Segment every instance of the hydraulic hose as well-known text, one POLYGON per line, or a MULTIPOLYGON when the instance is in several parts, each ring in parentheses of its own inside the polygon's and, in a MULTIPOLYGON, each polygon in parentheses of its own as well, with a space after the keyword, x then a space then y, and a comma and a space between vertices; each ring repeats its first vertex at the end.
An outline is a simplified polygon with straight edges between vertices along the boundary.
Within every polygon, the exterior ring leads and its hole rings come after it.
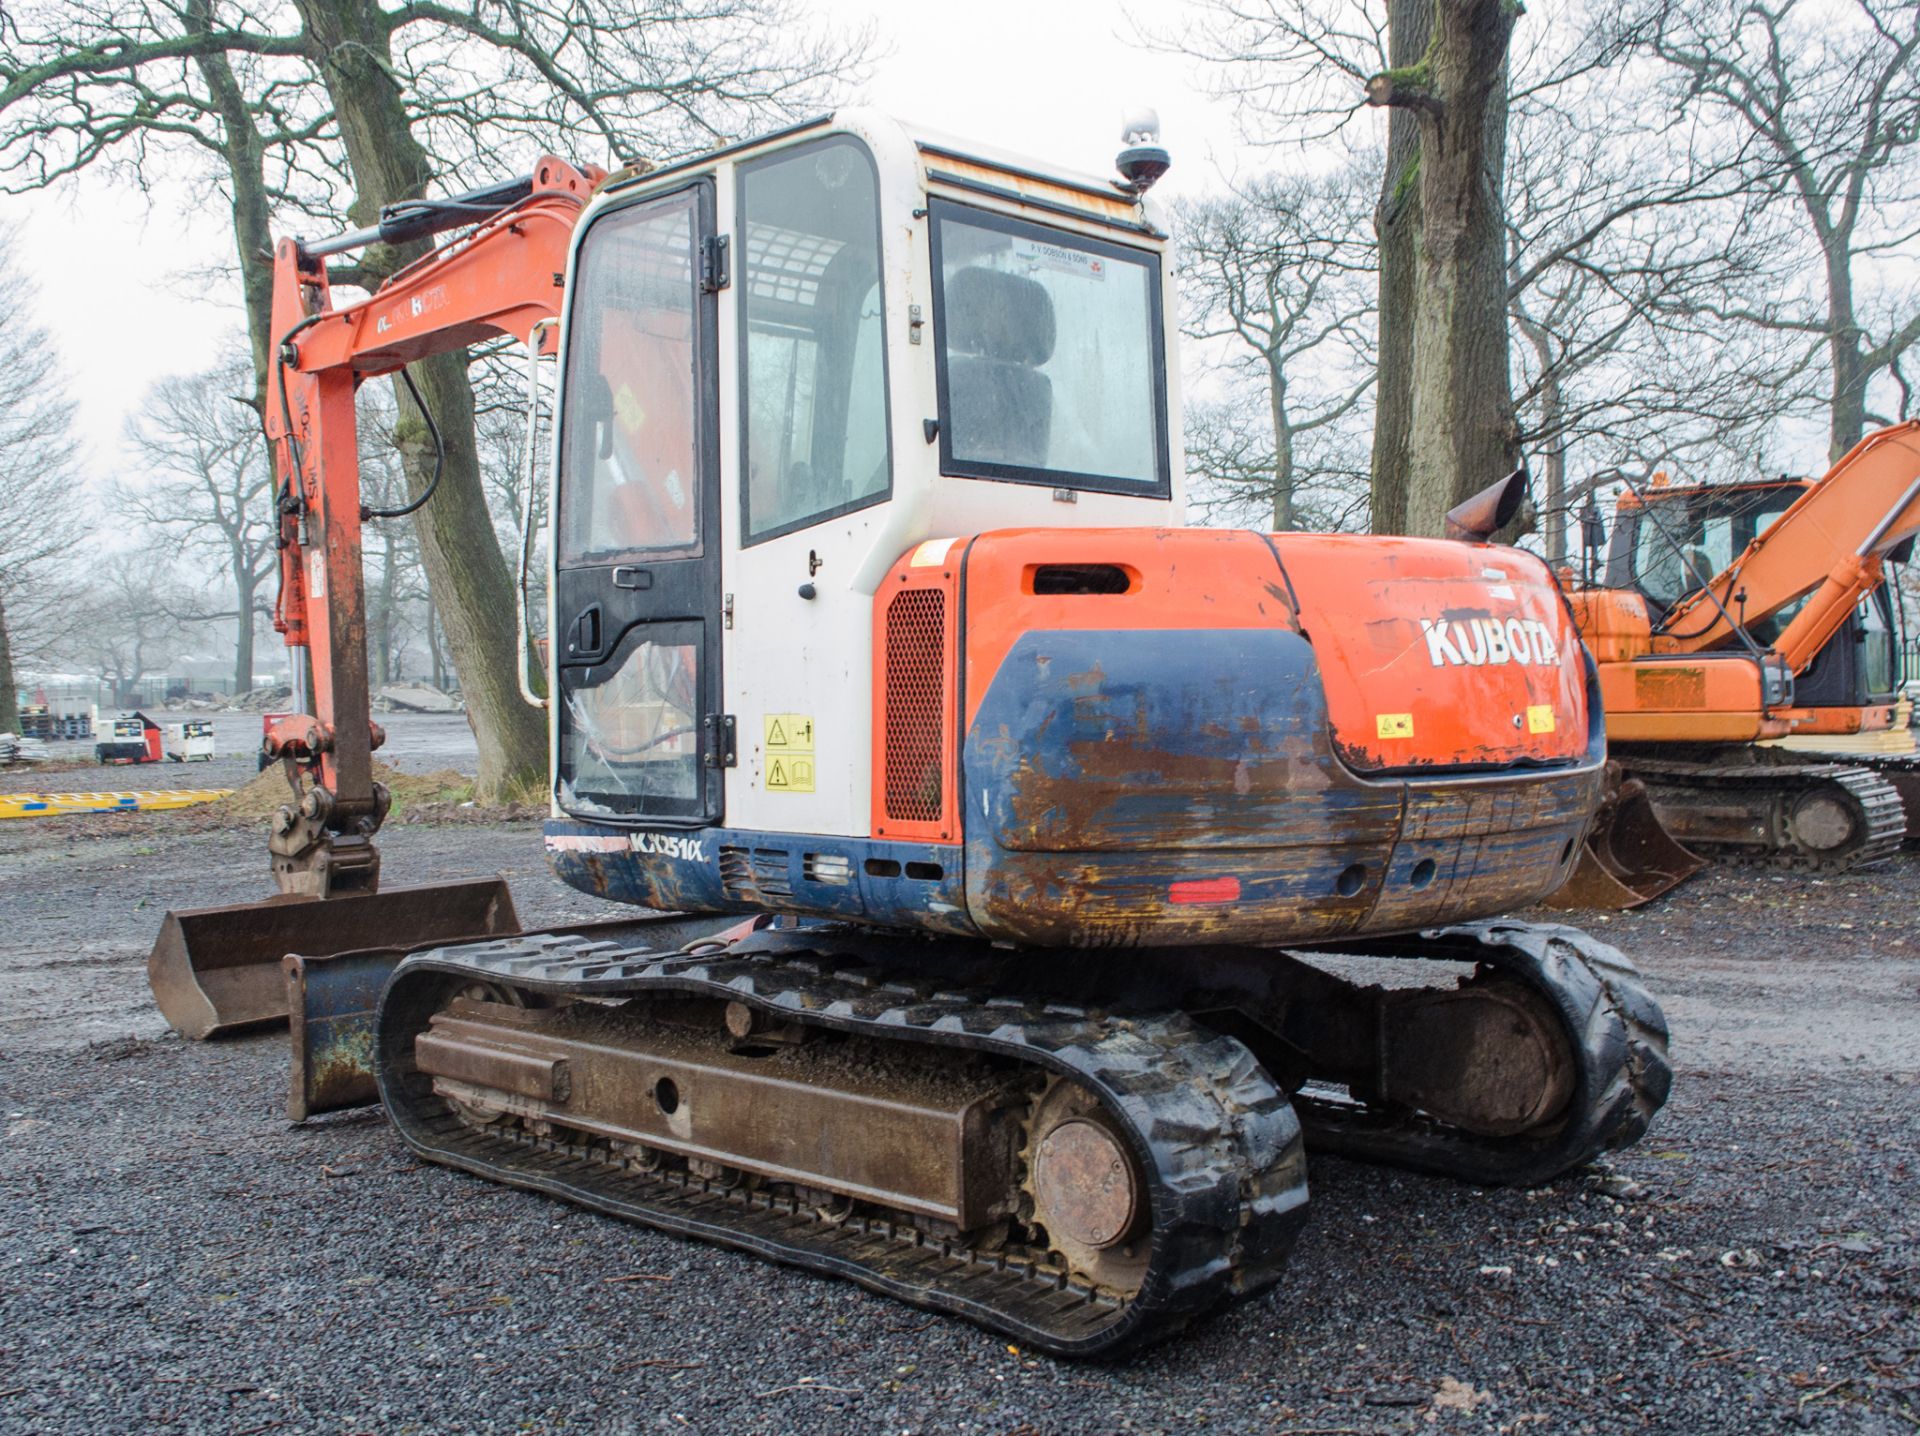
POLYGON ((390 519, 408 516, 419 510, 433 497, 443 475, 445 452, 441 434, 430 411, 424 402, 408 370, 403 365, 398 374, 419 410, 429 430, 435 449, 435 464, 433 476, 426 488, 419 496, 406 505, 390 510, 362 507, 362 519, 390 519))

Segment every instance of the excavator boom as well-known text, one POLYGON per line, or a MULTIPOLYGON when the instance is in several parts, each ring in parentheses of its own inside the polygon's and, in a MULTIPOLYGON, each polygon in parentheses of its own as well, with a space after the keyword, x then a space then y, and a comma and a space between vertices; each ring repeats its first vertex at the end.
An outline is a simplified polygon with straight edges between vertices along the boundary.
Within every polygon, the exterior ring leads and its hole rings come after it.
MULTIPOLYGON (((370 517, 361 492, 355 402, 358 384, 426 357, 504 334, 525 342, 558 314, 571 233, 601 173, 546 157, 523 180, 439 202, 400 205, 377 227, 311 246, 286 238, 276 246, 272 308, 275 343, 265 422, 274 470, 281 582, 274 622, 289 648, 297 686, 311 657, 312 695, 299 714, 277 721, 264 738, 264 752, 284 766, 290 796, 273 821, 268 843, 278 898, 262 903, 169 913, 149 960, 150 986, 174 1028, 195 1037, 288 1020, 290 1003, 281 959, 297 950, 311 963, 374 946, 399 951, 456 938, 519 931, 507 887, 498 879, 381 890, 377 833, 388 811, 389 793, 374 777, 373 754, 385 737, 370 717, 361 527, 370 517), (457 223, 472 230, 414 260, 362 300, 336 305, 324 258, 354 244, 415 239, 457 223), (337 904, 321 922, 302 905, 316 899, 337 904)), ((328 1056, 301 1048, 296 1066, 324 1064, 328 1056)), ((324 1014, 310 1014, 314 1031, 326 1026, 324 1014)))
POLYGON ((1811 595, 1772 645, 1794 673, 1802 673, 1864 595, 1881 583, 1885 556, 1920 533, 1920 420, 1911 420, 1867 435, 1702 588, 1678 602, 1661 621, 1652 643, 1656 653, 1703 653, 1725 646, 1735 638, 1735 625, 1752 626, 1811 595))

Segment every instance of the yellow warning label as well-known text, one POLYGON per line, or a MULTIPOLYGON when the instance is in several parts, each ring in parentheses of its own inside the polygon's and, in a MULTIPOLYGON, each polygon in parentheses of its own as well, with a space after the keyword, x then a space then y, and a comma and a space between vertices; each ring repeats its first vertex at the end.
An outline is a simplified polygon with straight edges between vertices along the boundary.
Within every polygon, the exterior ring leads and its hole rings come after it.
POLYGON ((811 756, 770 756, 767 769, 766 784, 769 791, 799 793, 811 793, 815 791, 815 764, 811 756))
POLYGON ((1412 714, 1408 713, 1376 715, 1377 737, 1381 739, 1401 739, 1412 738, 1414 734, 1412 714))
POLYGON ((764 721, 764 746, 770 752, 788 752, 811 753, 815 750, 814 724, 811 715, 784 713, 766 715, 764 721))
POLYGON ((1556 723, 1554 711, 1551 705, 1529 705, 1526 711, 1528 731, 1532 734, 1550 733, 1555 731, 1556 723))
POLYGON ((645 410, 629 385, 623 383, 613 399, 616 412, 623 426, 630 432, 637 432, 645 425, 647 417, 645 410))

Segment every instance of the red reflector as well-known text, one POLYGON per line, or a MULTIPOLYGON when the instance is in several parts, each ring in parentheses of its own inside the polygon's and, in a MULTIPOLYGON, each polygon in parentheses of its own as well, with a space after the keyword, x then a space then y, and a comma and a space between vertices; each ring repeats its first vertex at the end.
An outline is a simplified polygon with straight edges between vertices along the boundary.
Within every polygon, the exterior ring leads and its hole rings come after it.
POLYGON ((1234 902, 1240 898, 1241 888, 1239 880, 1233 877, 1187 880, 1172 883, 1168 892, 1169 901, 1174 904, 1200 904, 1234 902))

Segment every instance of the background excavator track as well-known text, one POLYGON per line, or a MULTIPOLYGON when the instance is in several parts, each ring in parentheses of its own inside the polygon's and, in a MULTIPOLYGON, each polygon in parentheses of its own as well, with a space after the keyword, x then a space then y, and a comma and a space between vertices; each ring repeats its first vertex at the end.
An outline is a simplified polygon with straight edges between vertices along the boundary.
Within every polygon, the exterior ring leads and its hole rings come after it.
POLYGON ((1861 764, 1808 762, 1799 755, 1755 749, 1768 756, 1741 763, 1695 762, 1623 758, 1629 774, 1643 781, 1663 822, 1688 849, 1723 862, 1832 875, 1880 862, 1900 848, 1909 822, 1898 789, 1887 778, 1861 764), (1815 852, 1801 844, 1792 832, 1793 811, 1809 799, 1825 799, 1834 813, 1845 813, 1853 826, 1843 840, 1815 852), (1716 836, 1688 814, 1692 808, 1712 809, 1716 826, 1744 820, 1751 835, 1744 842, 1716 836))

